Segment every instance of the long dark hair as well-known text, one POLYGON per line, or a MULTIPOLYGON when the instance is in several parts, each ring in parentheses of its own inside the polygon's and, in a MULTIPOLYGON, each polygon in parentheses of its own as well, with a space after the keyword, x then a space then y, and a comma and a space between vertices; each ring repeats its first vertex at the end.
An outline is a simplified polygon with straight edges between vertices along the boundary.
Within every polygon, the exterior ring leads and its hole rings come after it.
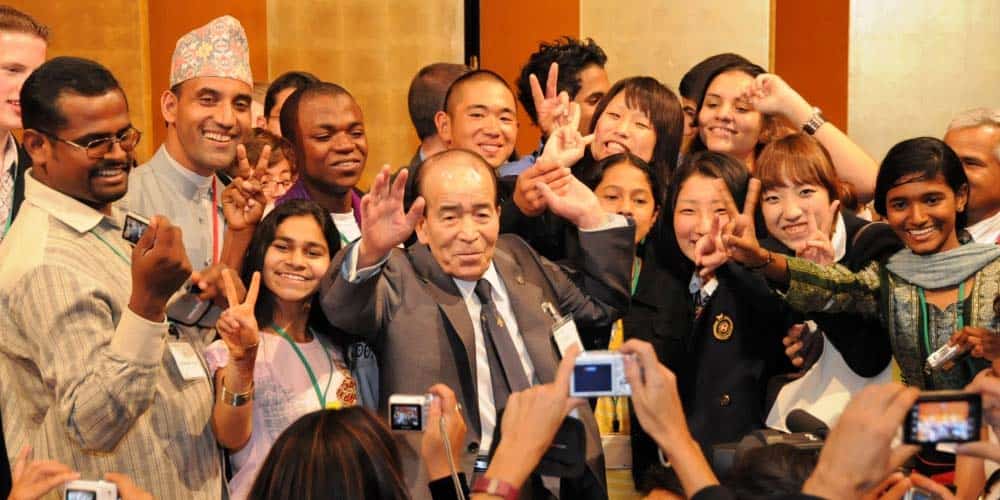
MULTIPOLYGON (((666 181, 675 169, 682 139, 684 123, 683 113, 679 99, 669 88, 654 78, 646 76, 636 76, 617 81, 598 104, 588 127, 588 133, 593 133, 599 119, 613 98, 623 91, 627 106, 642 111, 649 117, 656 135, 656 142, 649 164, 655 169, 660 180, 666 181)), ((583 167, 574 169, 578 177, 582 179, 592 177, 596 162, 588 146, 582 160, 577 163, 583 167)))
MULTIPOLYGON (((277 229, 286 219, 296 216, 311 216, 319 225, 329 249, 331 259, 341 247, 340 235, 329 214, 313 201, 297 199, 288 201, 279 205, 263 219, 256 229, 247 250, 240 274, 243 282, 249 284, 254 272, 263 272, 265 256, 276 236, 277 229)), ((277 299, 273 291, 269 290, 262 280, 258 299, 255 308, 255 316, 259 326, 264 327, 273 322, 277 299)), ((313 295, 308 325, 321 334, 329 334, 333 329, 323 314, 318 293, 313 295)))
POLYGON ((685 156, 671 179, 667 193, 667 201, 661 213, 657 226, 652 233, 656 235, 657 252, 667 269, 686 282, 695 270, 694 264, 681 251, 674 231, 673 214, 677 203, 677 199, 684 182, 693 175, 700 175, 711 178, 718 178, 724 181, 738 207, 742 207, 745 198, 750 175, 746 167, 739 161, 725 154, 708 151, 700 151, 685 156))
POLYGON ((399 453, 390 431, 374 413, 362 406, 336 410, 326 409, 304 415, 282 432, 272 446, 248 494, 248 499, 255 500, 309 499, 324 498, 396 500, 408 498, 399 453))
MULTIPOLYGON (((933 179, 941 175, 957 196, 964 186, 968 187, 968 180, 959 157, 945 142, 932 137, 920 137, 900 142, 891 148, 882 162, 877 175, 874 198, 875 209, 878 214, 886 218, 887 191, 905 182, 933 179)), ((956 213, 955 230, 961 232, 967 224, 967 211, 961 211, 956 213)))

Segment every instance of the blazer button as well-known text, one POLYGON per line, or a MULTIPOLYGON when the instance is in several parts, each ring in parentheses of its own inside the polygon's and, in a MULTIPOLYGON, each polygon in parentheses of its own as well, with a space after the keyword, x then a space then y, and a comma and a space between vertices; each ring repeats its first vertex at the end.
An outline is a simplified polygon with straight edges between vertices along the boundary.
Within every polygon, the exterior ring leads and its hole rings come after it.
POLYGON ((478 452, 479 448, 479 443, 474 441, 470 443, 469 444, 467 448, 468 453, 470 453, 474 454, 478 452))
POLYGON ((720 406, 725 407, 729 406, 731 403, 731 397, 728 393, 721 395, 719 402, 720 406))

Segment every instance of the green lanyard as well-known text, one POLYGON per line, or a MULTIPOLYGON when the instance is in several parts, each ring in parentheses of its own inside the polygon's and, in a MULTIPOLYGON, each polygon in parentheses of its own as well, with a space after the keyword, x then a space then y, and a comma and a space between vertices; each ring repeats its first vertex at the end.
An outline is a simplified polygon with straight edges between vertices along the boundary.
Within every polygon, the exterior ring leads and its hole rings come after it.
POLYGON ((642 262, 641 258, 637 257, 634 260, 632 268, 632 277, 631 281, 630 294, 634 296, 636 291, 642 266, 642 262))
POLYGON ((0 240, 9 232, 14 218, 14 210, 17 180, 18 174, 18 169, 16 165, 12 177, 13 177, 11 193, 10 213, 8 215, 4 230, 2 234, 0 234, 0 240))
MULTIPOLYGON (((935 351, 931 350, 929 338, 930 334, 929 329, 929 315, 928 308, 923 288, 918 287, 919 302, 921 310, 922 338, 925 349, 928 356, 935 351)), ((958 300, 956 306, 956 331, 961 331, 964 325, 963 311, 964 289, 964 282, 959 284, 958 293, 958 300)))
POLYGON ((332 358, 326 347, 320 340, 314 331, 313 336, 323 349, 330 366, 329 376, 327 381, 325 390, 321 392, 319 386, 317 378, 307 359, 295 341, 288 335, 284 329, 272 323, 271 328, 273 329, 290 344, 302 363, 311 381, 322 410, 327 408, 326 398, 334 373, 332 358))
POLYGON ((89 232, 96 237, 110 249, 125 263, 131 267, 130 259, 125 256, 121 251, 111 244, 104 238, 98 233, 93 229, 89 232))

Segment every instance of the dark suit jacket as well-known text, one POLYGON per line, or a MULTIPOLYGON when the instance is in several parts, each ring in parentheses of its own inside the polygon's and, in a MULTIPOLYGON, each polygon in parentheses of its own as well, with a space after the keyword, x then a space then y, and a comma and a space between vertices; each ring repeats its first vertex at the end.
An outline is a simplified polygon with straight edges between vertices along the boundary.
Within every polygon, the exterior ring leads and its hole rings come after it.
MULTIPOLYGON (((343 278, 340 270, 349 246, 335 257, 321 288, 322 307, 333 325, 346 331, 367 335, 377 350, 381 365, 379 410, 386 411, 388 397, 394 393, 423 394, 431 384, 443 382, 455 390, 469 424, 462 469, 469 474, 478 451, 481 429, 478 412, 474 329, 465 304, 453 279, 442 271, 425 244, 417 244, 404 251, 393 249, 379 276, 354 284, 343 278)), ((548 301, 583 326, 608 327, 629 307, 628 286, 634 229, 627 227, 580 234, 584 258, 582 287, 578 287, 554 264, 542 258, 520 238, 506 234, 498 238, 493 263, 508 292, 517 323, 539 381, 545 383, 553 380, 560 359, 550 333, 553 320, 539 306, 548 301)), ((427 478, 419 459, 420 436, 413 433, 396 437, 410 491, 415 498, 427 498, 427 478)), ((580 411, 587 433, 587 465, 601 487, 600 495, 606 495, 601 442, 592 413, 586 408, 580 411)), ((563 480, 563 493, 571 492, 574 485, 563 480)))

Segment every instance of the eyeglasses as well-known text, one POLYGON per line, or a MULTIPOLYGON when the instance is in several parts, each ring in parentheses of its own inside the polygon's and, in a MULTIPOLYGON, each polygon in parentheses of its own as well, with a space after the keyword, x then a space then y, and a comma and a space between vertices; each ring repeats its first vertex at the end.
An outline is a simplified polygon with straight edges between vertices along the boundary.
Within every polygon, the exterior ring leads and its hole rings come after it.
POLYGON ((84 145, 68 140, 59 137, 52 133, 42 130, 37 130, 54 139, 79 149, 85 150, 89 159, 100 159, 110 153, 115 143, 119 144, 122 149, 127 152, 133 152, 141 138, 141 131, 133 127, 130 127, 116 136, 107 137, 93 140, 84 145))

